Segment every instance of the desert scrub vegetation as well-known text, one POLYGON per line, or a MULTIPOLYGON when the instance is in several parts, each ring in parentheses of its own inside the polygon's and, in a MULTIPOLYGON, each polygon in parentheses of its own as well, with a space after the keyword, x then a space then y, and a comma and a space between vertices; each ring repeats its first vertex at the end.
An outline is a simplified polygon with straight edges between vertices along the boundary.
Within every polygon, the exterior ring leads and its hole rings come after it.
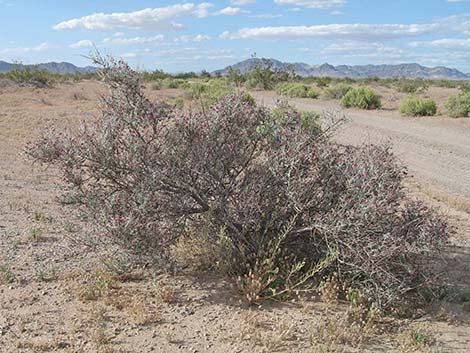
POLYGON ((415 78, 417 79, 401 79, 397 81, 396 80, 395 86, 398 92, 412 94, 421 93, 425 92, 428 88, 429 87, 429 83, 425 80, 420 78, 415 78))
POLYGON ((330 98, 331 99, 337 99, 339 100, 343 98, 353 87, 349 85, 344 83, 341 83, 330 87, 326 89, 325 93, 326 97, 330 98))
POLYGON ((355 290, 383 309, 403 300, 406 294, 430 282, 429 257, 435 255, 446 242, 451 231, 444 220, 436 212, 410 197, 403 185, 404 170, 387 146, 342 146, 331 141, 330 136, 338 121, 338 116, 303 115, 285 104, 273 112, 258 106, 243 93, 231 93, 207 108, 187 112, 176 109, 163 102, 154 103, 145 97, 140 76, 123 62, 97 56, 94 61, 102 66, 101 75, 110 88, 110 94, 101 101, 102 115, 98 121, 84 125, 78 132, 45 132, 43 137, 26 147, 26 154, 37 163, 50 164, 62 172, 67 187, 61 199, 90 225, 89 238, 106 247, 118 246, 122 252, 164 268, 172 264, 171 248, 179 240, 190 236, 199 238, 205 248, 213 250, 214 266, 234 279, 250 302, 258 302, 264 298, 289 299, 299 290, 315 290, 323 279, 334 276, 341 290, 355 290))
POLYGON ((234 92, 236 88, 223 79, 211 79, 207 81, 190 82, 186 90, 190 98, 196 101, 205 106, 213 104, 224 96, 234 92))
POLYGON ((372 89, 365 87, 351 88, 340 100, 340 105, 346 108, 355 107, 363 109, 378 109, 382 107, 380 98, 372 89))
POLYGON ((430 98, 421 98, 414 96, 407 96, 403 101, 400 106, 399 110, 402 115, 407 116, 434 116, 437 112, 437 106, 435 101, 430 98))
POLYGON ((314 99, 319 97, 319 93, 314 90, 310 86, 302 84, 296 83, 289 83, 285 82, 279 83, 276 87, 276 93, 289 97, 304 98, 310 98, 314 99))
POLYGON ((35 68, 23 67, 19 67, 21 68, 16 68, 2 75, 6 78, 20 85, 34 86, 39 88, 48 87, 52 86, 55 81, 57 75, 53 75, 46 70, 40 70, 35 68))
POLYGON ((446 108, 449 116, 454 118, 463 117, 470 117, 470 92, 465 92, 467 93, 462 93, 456 96, 453 96, 449 98, 446 104, 446 108))

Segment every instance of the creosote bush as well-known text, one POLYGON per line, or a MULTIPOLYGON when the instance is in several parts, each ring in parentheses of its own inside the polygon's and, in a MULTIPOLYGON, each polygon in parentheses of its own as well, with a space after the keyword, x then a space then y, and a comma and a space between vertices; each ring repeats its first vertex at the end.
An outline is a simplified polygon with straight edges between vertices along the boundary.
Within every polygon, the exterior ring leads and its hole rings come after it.
POLYGON ((409 116, 434 116, 437 111, 437 106, 434 100, 430 98, 421 98, 413 96, 409 96, 404 99, 401 105, 399 110, 402 115, 409 116))
POLYGON ((302 84, 290 83, 285 82, 277 85, 276 88, 277 93, 288 97, 305 98, 310 98, 314 99, 319 97, 319 93, 312 89, 310 86, 302 84))
POLYGON ((326 89, 326 95, 328 98, 335 99, 340 99, 344 97, 352 88, 353 87, 347 84, 341 83, 340 84, 330 87, 326 89))
POLYGON ((415 78, 417 79, 401 79, 396 82, 396 87, 398 92, 406 93, 410 94, 421 93, 425 92, 428 88, 429 87, 429 83, 423 79, 419 78, 415 78))
POLYGON ((458 95, 449 98, 446 104, 446 108, 449 116, 454 118, 463 117, 470 117, 470 92, 462 93, 458 95))
POLYGON ((329 140, 332 124, 325 125, 314 113, 302 114, 283 104, 273 112, 256 106, 244 93, 230 94, 208 108, 186 113, 160 102, 154 104, 144 96, 139 76, 124 63, 98 57, 95 61, 103 67, 101 75, 110 88, 110 95, 102 100, 102 117, 96 123, 84 125, 77 133, 48 131, 43 138, 27 147, 26 152, 34 161, 54 165, 64 174, 67 190, 62 200, 72 206, 95 228, 93 234, 107 245, 117 245, 129 253, 149 257, 162 266, 169 264, 168 250, 180 238, 190 234, 210 243, 219 268, 236 280, 251 303, 266 298, 287 299, 298 289, 313 288, 325 277, 335 276, 344 288, 358 291, 383 307, 393 303, 428 280, 428 259, 445 243, 449 233, 446 223, 432 210, 408 197, 402 183, 404 172, 387 146, 341 146, 329 140))
POLYGON ((374 91, 369 88, 365 87, 351 88, 340 100, 340 105, 346 108, 355 107, 363 109, 377 109, 381 108, 381 102, 380 98, 374 91))

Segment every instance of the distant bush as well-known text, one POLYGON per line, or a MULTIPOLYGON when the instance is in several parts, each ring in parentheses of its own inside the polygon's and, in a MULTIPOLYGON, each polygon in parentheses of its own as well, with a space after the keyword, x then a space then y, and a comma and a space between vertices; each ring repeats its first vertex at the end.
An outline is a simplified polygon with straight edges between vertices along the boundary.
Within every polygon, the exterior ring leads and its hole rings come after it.
POLYGON ((429 87, 428 83, 424 80, 419 78, 415 79, 400 79, 396 84, 397 89, 399 92, 406 93, 410 94, 421 93, 425 92, 428 88, 429 87))
POLYGON ((470 93, 470 82, 462 82, 459 86, 459 88, 462 94, 463 93, 470 93))
POLYGON ((349 92, 352 88, 352 86, 342 83, 337 85, 327 88, 326 92, 326 96, 329 98, 334 99, 340 99, 349 92))
POLYGON ((435 80, 434 82, 433 80, 433 85, 444 88, 458 88, 459 84, 460 86, 461 81, 449 80, 435 80))
POLYGON ((400 107, 399 110, 402 115, 409 116, 432 116, 436 114, 437 110, 437 106, 434 100, 427 98, 421 98, 413 96, 409 96, 405 98, 400 107))
POLYGON ((163 86, 163 87, 172 89, 185 88, 186 85, 187 87, 187 81, 183 79, 182 79, 167 78, 161 81, 163 86))
POLYGON ((321 88, 325 88, 329 86, 332 80, 331 78, 327 77, 319 77, 315 79, 317 86, 317 87, 321 88))
POLYGON ((221 99, 222 97, 234 92, 236 88, 222 79, 212 79, 206 82, 194 82, 190 83, 186 89, 188 93, 190 98, 206 106, 210 105, 221 99))
POLYGON ((276 90, 278 94, 284 95, 288 97, 305 98, 312 98, 314 99, 319 97, 319 93, 314 90, 309 86, 301 84, 293 83, 281 83, 276 86, 276 90))
POLYGON ((151 88, 154 90, 161 90, 163 87, 163 85, 161 81, 156 81, 152 83, 151 88))
POLYGON ((340 101, 340 105, 347 108, 354 107, 365 109, 377 109, 381 108, 381 101, 379 96, 372 90, 366 87, 361 87, 359 88, 354 88, 348 91, 343 97, 340 101))
POLYGON ((454 118, 461 117, 470 117, 470 92, 466 93, 463 93, 457 96, 450 97, 446 103, 446 107, 449 116, 454 118))
POLYGON ((5 77, 21 85, 29 85, 40 88, 52 86, 55 80, 54 75, 50 73, 46 70, 41 70, 33 68, 25 67, 20 67, 22 68, 17 68, 5 73, 5 77))
POLYGON ((139 76, 124 63, 96 58, 103 67, 102 76, 111 88, 111 95, 103 100, 102 117, 96 122, 74 132, 59 133, 48 131, 44 137, 26 148, 26 153, 36 161, 54 165, 64 174, 66 184, 64 200, 75 209, 97 235, 96 239, 108 247, 115 244, 138 256, 146 256, 163 266, 168 265, 170 248, 178 239, 190 234, 198 236, 207 248, 214 249, 214 264, 236 279, 247 300, 257 302, 263 298, 290 299, 298 289, 317 288, 324 277, 333 277, 339 281, 338 288, 356 290, 382 307, 399 302, 406 293, 429 282, 429 258, 441 248, 450 233, 446 224, 436 213, 408 196, 402 182, 403 171, 388 147, 366 146, 356 147, 339 145, 329 140, 329 127, 320 128, 317 114, 302 114, 287 106, 278 107, 273 113, 257 106, 243 94, 230 94, 206 109, 186 113, 164 103, 153 103, 144 96, 139 76))

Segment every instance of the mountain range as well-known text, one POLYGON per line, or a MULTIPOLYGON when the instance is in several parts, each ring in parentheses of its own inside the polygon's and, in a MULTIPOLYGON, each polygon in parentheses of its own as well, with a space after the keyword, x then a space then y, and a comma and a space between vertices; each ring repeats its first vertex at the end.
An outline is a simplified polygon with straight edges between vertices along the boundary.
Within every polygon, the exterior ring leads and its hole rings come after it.
MULTIPOLYGON (((365 78, 369 77, 390 78, 398 77, 411 78, 440 79, 470 80, 470 75, 462 72, 456 69, 440 66, 431 68, 414 63, 408 63, 392 65, 342 65, 334 66, 327 63, 320 65, 311 65, 304 63, 288 63, 273 59, 269 59, 272 64, 272 69, 276 71, 282 71, 288 69, 290 65, 293 65, 296 74, 302 77, 322 77, 343 78, 347 77, 352 78, 365 78)), ((244 73, 248 72, 253 66, 258 59, 251 58, 230 66, 244 73)), ((227 75, 229 71, 230 65, 224 69, 215 71, 215 74, 227 75)))
POLYGON ((43 63, 36 65, 27 65, 11 63, 5 62, 0 60, 0 73, 4 73, 12 70, 18 68, 35 68, 41 70, 46 70, 50 72, 55 74, 78 73, 92 73, 97 71, 96 67, 89 66, 85 67, 78 67, 70 63, 66 62, 53 62, 43 63))

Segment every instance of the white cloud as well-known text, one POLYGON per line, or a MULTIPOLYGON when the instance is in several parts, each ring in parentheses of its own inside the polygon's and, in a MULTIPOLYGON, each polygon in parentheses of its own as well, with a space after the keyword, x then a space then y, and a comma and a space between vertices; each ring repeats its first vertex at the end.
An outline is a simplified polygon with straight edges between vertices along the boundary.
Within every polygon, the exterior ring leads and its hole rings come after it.
POLYGON ((214 13, 214 15, 235 15, 244 13, 248 13, 249 11, 236 7, 229 7, 231 6, 224 8, 214 13))
POLYGON ((33 53, 43 52, 53 48, 55 47, 46 42, 44 42, 34 47, 25 47, 9 48, 1 50, 0 49, 0 54, 3 55, 20 55, 24 54, 33 53))
POLYGON ((126 38, 122 37, 106 38, 103 40, 103 44, 107 44, 128 45, 137 45, 146 44, 163 41, 165 38, 165 36, 160 34, 155 36, 149 37, 140 37, 126 38))
POLYGON ((470 14, 458 14, 460 15, 455 15, 443 18, 436 22, 441 25, 441 26, 443 30, 449 30, 458 31, 462 32, 467 35, 470 35, 470 14))
POLYGON ((210 40, 211 38, 210 36, 201 34, 199 34, 195 36, 187 35, 185 35, 177 37, 176 37, 174 41, 178 43, 179 42, 185 43, 192 42, 202 42, 210 40))
POLYGON ((409 43, 409 46, 414 48, 419 47, 438 48, 461 49, 466 49, 466 48, 470 49, 470 39, 462 39, 446 38, 430 41, 413 42, 409 43))
POLYGON ((241 6, 254 3, 257 1, 255 0, 230 0, 230 2, 232 5, 236 5, 241 6))
POLYGON ((83 48, 88 47, 89 47, 93 46, 93 42, 89 40, 81 40, 77 42, 70 45, 69 47, 75 49, 83 48))
POLYGON ((331 11, 329 14, 333 16, 339 16, 344 14, 344 12, 340 11, 331 11))
POLYGON ((439 28, 439 24, 412 24, 408 25, 402 24, 331 24, 327 25, 303 26, 286 26, 272 27, 244 28, 234 32, 224 32, 219 36, 224 39, 293 39, 316 38, 325 38, 358 40, 362 41, 375 40, 384 40, 423 35, 439 28))
POLYGON ((198 34, 200 35, 196 35, 193 39, 194 42, 201 42, 210 40, 211 38, 210 36, 206 35, 198 34))
POLYGON ((284 16, 281 14, 274 14, 268 13, 264 13, 262 14, 255 15, 252 17, 261 18, 270 19, 275 18, 279 18, 284 16))
POLYGON ((344 5, 346 2, 346 0, 273 0, 278 4, 285 4, 310 8, 323 9, 328 9, 330 8, 344 5))
POLYGON ((95 13, 91 15, 62 22, 53 27, 57 30, 109 30, 121 28, 154 30, 163 29, 179 30, 184 26, 173 21, 176 19, 185 16, 207 17, 209 14, 209 10, 213 5, 209 3, 202 3, 197 5, 193 3, 182 3, 165 7, 157 8, 147 8, 139 11, 123 13, 95 13))

